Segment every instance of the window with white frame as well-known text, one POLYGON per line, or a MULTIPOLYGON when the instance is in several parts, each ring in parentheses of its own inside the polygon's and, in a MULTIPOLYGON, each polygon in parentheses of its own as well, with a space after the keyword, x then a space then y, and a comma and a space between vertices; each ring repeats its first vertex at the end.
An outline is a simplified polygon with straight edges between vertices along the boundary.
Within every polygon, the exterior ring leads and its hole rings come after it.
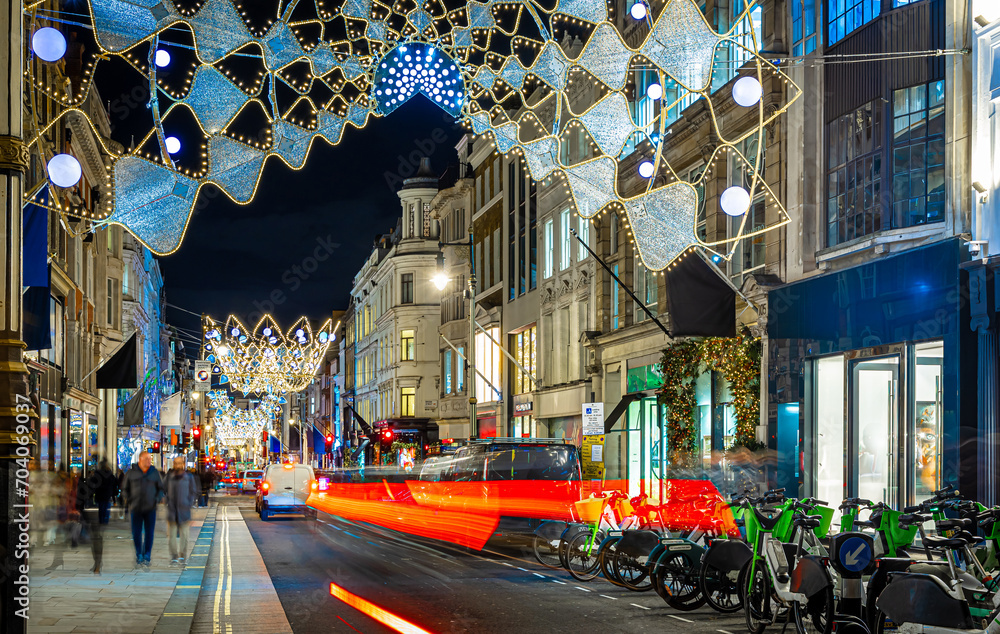
POLYGON ((571 224, 571 215, 569 209, 564 209, 560 214, 561 249, 560 258, 560 270, 565 270, 570 266, 571 262, 572 244, 571 239, 572 237, 570 232, 571 224))
POLYGON ((552 276, 554 271, 554 220, 550 218, 545 222, 544 235, 545 262, 544 267, 544 277, 548 278, 552 276))
MULTIPOLYGON (((636 295, 653 316, 657 315, 658 294, 657 279, 656 273, 645 267, 637 252, 634 257, 635 285, 636 295)), ((645 321, 648 317, 637 302, 634 311, 636 322, 645 321)))
POLYGON ((582 261, 588 257, 589 253, 585 245, 589 246, 590 220, 581 216, 578 216, 578 235, 581 241, 579 244, 577 260, 582 261))

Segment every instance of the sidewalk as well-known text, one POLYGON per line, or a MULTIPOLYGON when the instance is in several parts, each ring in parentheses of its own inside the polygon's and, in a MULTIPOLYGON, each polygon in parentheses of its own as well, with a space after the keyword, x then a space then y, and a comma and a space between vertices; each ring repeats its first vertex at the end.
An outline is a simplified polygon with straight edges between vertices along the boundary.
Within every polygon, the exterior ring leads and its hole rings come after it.
MULTIPOLYGON (((40 546, 30 551, 29 632, 55 633, 98 632, 103 634, 148 633, 153 631, 174 591, 182 572, 180 567, 171 567, 166 535, 167 527, 165 506, 158 509, 150 568, 148 572, 135 569, 135 555, 129 519, 117 520, 117 510, 113 509, 111 523, 105 527, 102 575, 96 575, 91 572, 93 561, 90 544, 80 544, 75 550, 68 545, 40 546), (63 566, 48 570, 61 554, 63 566)), ((211 508, 194 508, 188 547, 194 549, 203 523, 211 508)))

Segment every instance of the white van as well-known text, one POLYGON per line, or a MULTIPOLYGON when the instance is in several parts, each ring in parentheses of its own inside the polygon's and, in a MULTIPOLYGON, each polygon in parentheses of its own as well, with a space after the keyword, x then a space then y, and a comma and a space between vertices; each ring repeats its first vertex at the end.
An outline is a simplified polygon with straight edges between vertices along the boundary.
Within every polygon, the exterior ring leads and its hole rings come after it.
POLYGON ((305 504, 315 482, 313 470, 311 466, 300 464, 270 464, 266 469, 259 490, 260 497, 259 512, 262 520, 266 521, 272 516, 278 513, 302 513, 312 516, 312 512, 305 504))

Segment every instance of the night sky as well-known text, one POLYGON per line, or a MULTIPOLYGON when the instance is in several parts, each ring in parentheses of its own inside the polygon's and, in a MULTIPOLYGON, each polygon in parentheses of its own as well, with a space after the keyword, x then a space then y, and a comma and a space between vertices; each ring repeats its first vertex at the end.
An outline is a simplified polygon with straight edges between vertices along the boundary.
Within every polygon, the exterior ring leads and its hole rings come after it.
MULTIPOLYGON (((221 319, 234 313, 246 321, 255 321, 264 312, 271 312, 283 326, 303 315, 321 320, 332 310, 346 308, 353 277, 371 251, 375 236, 394 228, 401 212, 396 192, 404 178, 416 171, 420 155, 430 155, 435 172, 441 173, 457 160, 454 148, 463 130, 438 108, 419 95, 387 117, 372 120, 364 130, 347 127, 340 145, 331 147, 324 141, 314 142, 304 169, 295 172, 275 157, 268 160, 254 201, 247 206, 236 205, 212 186, 202 190, 201 198, 208 196, 208 203, 195 211, 180 250, 160 259, 168 303, 221 319)), ((189 329, 198 329, 198 317, 169 307, 168 322, 189 329)))

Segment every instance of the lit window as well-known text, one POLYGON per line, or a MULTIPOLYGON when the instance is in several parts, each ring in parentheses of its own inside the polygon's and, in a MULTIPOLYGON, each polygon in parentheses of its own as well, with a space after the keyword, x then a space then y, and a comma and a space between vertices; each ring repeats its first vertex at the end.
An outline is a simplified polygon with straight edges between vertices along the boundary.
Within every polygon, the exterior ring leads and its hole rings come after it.
POLYGON ((452 350, 448 350, 444 351, 443 364, 444 390, 445 394, 452 394, 452 350))
POLYGON ((552 276, 554 271, 554 221, 550 219, 545 222, 544 234, 545 246, 545 260, 544 277, 548 278, 552 276))
POLYGON ((410 361, 414 360, 414 346, 415 330, 401 330, 401 350, 400 361, 410 361))
POLYGON ((401 416, 406 417, 411 417, 415 416, 415 387, 404 387, 400 389, 401 405, 401 416))
POLYGON ((571 226, 570 209, 565 209, 560 213, 561 223, 560 229, 561 236, 560 270, 564 270, 570 266, 571 260, 571 235, 570 230, 571 226))
POLYGON ((827 21, 828 41, 830 45, 837 43, 858 28, 871 21, 880 14, 881 6, 881 0, 828 0, 827 21))

